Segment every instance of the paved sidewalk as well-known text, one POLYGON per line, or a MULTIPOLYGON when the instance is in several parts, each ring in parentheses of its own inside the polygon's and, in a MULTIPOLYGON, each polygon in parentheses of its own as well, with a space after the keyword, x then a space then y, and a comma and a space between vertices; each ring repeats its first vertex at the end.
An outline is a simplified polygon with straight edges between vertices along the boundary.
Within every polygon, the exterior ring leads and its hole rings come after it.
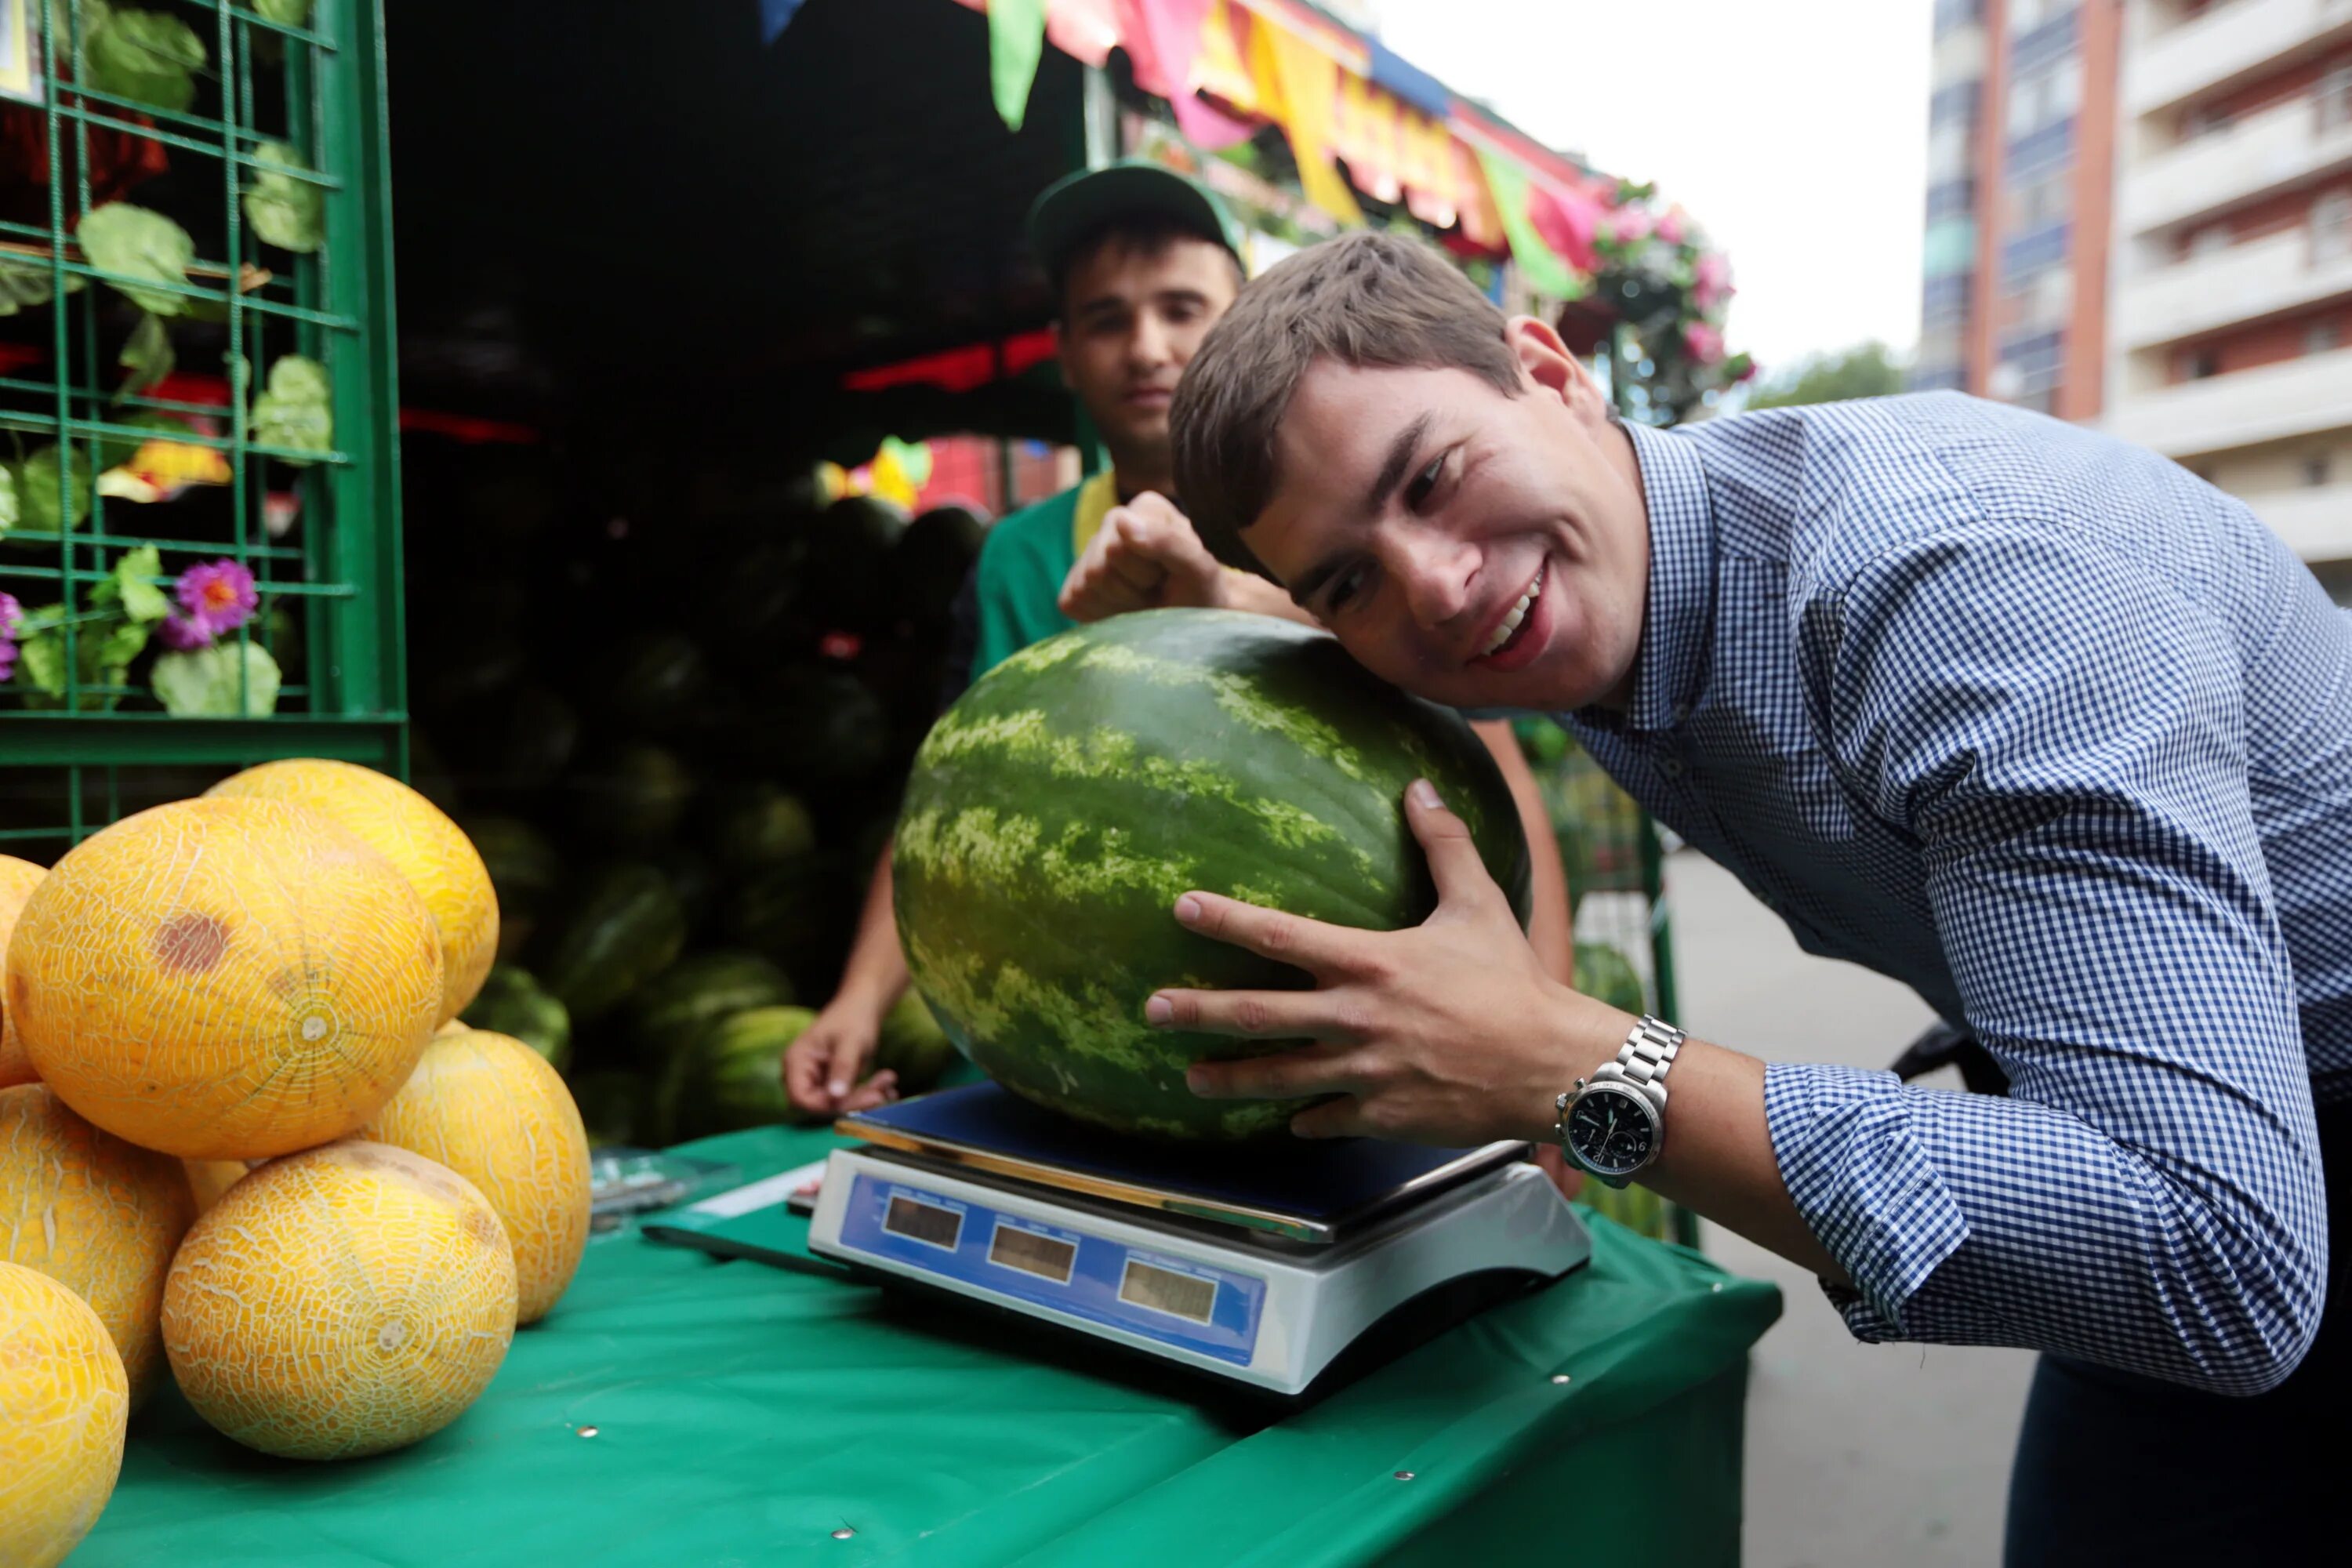
MULTIPOLYGON (((1746 1568, 1978 1568, 1998 1563, 2009 1462, 2032 1362, 2028 1352, 1896 1345, 1867 1346, 1852 1340, 1810 1276, 1734 1236, 1709 1226, 1703 1245, 1725 1267, 1781 1284, 1787 1312, 1755 1351, 1747 1432, 1746 1568)), ((1672 857, 1667 871, 1684 1027, 1772 1059, 1804 1059, 1884 1068, 1933 1016, 1907 989, 1856 967, 1804 955, 1780 923, 1719 868, 1687 849, 1672 857)))

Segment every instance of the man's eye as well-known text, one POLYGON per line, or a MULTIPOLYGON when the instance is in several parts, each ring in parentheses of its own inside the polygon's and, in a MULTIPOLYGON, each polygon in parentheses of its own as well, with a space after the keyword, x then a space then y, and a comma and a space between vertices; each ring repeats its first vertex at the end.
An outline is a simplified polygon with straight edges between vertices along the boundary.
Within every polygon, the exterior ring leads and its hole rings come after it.
POLYGON ((1415 475, 1406 488, 1406 498, 1408 505, 1417 510, 1423 504, 1441 476, 1445 458, 1441 454, 1415 475))
POLYGON ((1359 593, 1363 585, 1364 569, 1360 565, 1348 568, 1336 579, 1328 593, 1326 601, 1328 609, 1335 613, 1344 608, 1359 593))

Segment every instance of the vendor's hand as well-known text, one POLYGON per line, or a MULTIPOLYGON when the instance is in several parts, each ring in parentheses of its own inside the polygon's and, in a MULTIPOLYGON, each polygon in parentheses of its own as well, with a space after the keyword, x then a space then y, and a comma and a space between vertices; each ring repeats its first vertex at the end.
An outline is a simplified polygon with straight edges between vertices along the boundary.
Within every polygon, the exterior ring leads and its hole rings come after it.
POLYGON ((1552 1134, 1555 1096, 1610 1058, 1636 1020, 1562 986, 1545 973, 1460 818, 1443 807, 1424 780, 1407 792, 1407 817, 1427 857, 1439 895, 1439 907, 1421 927, 1384 933, 1334 926, 1198 891, 1177 900, 1177 918, 1192 930, 1307 971, 1318 982, 1314 991, 1160 991, 1148 1001, 1145 1018, 1154 1026, 1254 1038, 1307 1038, 1316 1043, 1281 1055, 1193 1065, 1187 1079, 1194 1092, 1211 1100, 1341 1096, 1299 1113, 1290 1125, 1301 1136, 1378 1135, 1450 1147, 1511 1138, 1541 1142, 1552 1134))
POLYGON ((897 1075, 888 1069, 860 1079, 875 1053, 880 1020, 877 1010, 859 997, 836 996, 786 1049, 782 1068, 788 1100, 799 1110, 816 1114, 839 1115, 867 1110, 897 1100, 897 1075))
POLYGON ((1109 510, 1087 549, 1065 580, 1057 601, 1064 615, 1087 624, 1137 610, 1178 606, 1227 608, 1227 574, 1203 545, 1186 517, 1165 497, 1148 491, 1109 510))

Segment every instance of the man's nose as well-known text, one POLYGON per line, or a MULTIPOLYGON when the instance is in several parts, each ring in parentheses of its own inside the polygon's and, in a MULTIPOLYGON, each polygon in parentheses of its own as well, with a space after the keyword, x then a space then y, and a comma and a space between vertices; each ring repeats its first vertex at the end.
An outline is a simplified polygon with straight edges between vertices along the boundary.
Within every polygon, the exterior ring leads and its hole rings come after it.
POLYGON ((1165 326, 1152 312, 1145 311, 1139 314, 1129 344, 1129 359, 1139 366, 1154 367, 1167 363, 1172 354, 1171 337, 1165 326))
POLYGON ((1418 526, 1399 530, 1390 548, 1393 557, 1389 568, 1402 585, 1408 609, 1416 624, 1427 630, 1442 630, 1456 621, 1470 605, 1470 588, 1477 565, 1477 552, 1472 546, 1451 538, 1434 527, 1418 526))

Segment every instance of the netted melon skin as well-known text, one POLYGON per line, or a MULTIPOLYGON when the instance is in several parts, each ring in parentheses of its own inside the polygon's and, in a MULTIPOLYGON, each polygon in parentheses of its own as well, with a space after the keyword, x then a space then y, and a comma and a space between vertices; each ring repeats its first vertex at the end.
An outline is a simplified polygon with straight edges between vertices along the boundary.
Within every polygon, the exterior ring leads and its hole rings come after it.
POLYGON ((498 1213, 513 1246, 519 1285, 519 1321, 530 1325, 544 1317, 567 1289, 580 1263, 589 1235, 592 1205, 590 1148, 582 1117, 568 1089, 552 1066, 520 1040, 491 1031, 467 1031, 433 1038, 410 1079, 369 1125, 362 1136, 414 1152, 460 1174, 475 1185, 498 1213))
MULTIPOLYGON (((42 868, 13 857, 0 856, 0 953, 4 955, 26 900, 47 873, 42 868)), ((0 993, 0 1089, 35 1081, 37 1077, 5 1008, 5 993, 0 993)))
POLYGON ((511 1248, 499 1218, 479 1192, 457 1174, 406 1151, 355 1139, 270 1162, 237 1183, 188 1233, 168 1277, 162 1318, 163 1343, 180 1389, 196 1413, 226 1436, 268 1455, 327 1461, 383 1453, 420 1441, 452 1423, 484 1393, 505 1358, 516 1326, 516 1278, 511 1248))
POLYGON ((122 1359, 134 1407, 152 1391, 163 1367, 158 1328, 164 1282, 175 1249, 195 1216, 195 1199, 181 1161, 135 1146, 94 1126, 70 1110, 47 1086, 33 1083, 0 1090, 0 1261, 30 1268, 58 1280, 96 1310, 122 1359))
POLYGON ((64 1561, 93 1526, 112 1495, 122 1460, 130 1405, 127 1376, 112 1340, 95 1311, 65 1286, 37 1270, 0 1262, 0 1562, 11 1568, 51 1568, 64 1561))
POLYGON ((289 759, 252 767, 212 787, 207 795, 273 799, 317 810, 352 832, 392 861, 423 899, 440 937, 443 957, 442 993, 436 1023, 452 1020, 478 995, 498 951, 500 915, 487 866, 465 833, 440 808, 407 784, 362 766, 335 760, 289 759))
POLYGON ((41 1079, 87 1120, 136 1144, 190 1159, 260 1159, 316 1146, 356 1131, 406 1079, 433 1027, 441 991, 439 939, 423 901, 389 860, 325 816, 279 801, 199 798, 152 808, 104 829, 65 856, 28 899, 6 954, 6 1005, 41 1079))

